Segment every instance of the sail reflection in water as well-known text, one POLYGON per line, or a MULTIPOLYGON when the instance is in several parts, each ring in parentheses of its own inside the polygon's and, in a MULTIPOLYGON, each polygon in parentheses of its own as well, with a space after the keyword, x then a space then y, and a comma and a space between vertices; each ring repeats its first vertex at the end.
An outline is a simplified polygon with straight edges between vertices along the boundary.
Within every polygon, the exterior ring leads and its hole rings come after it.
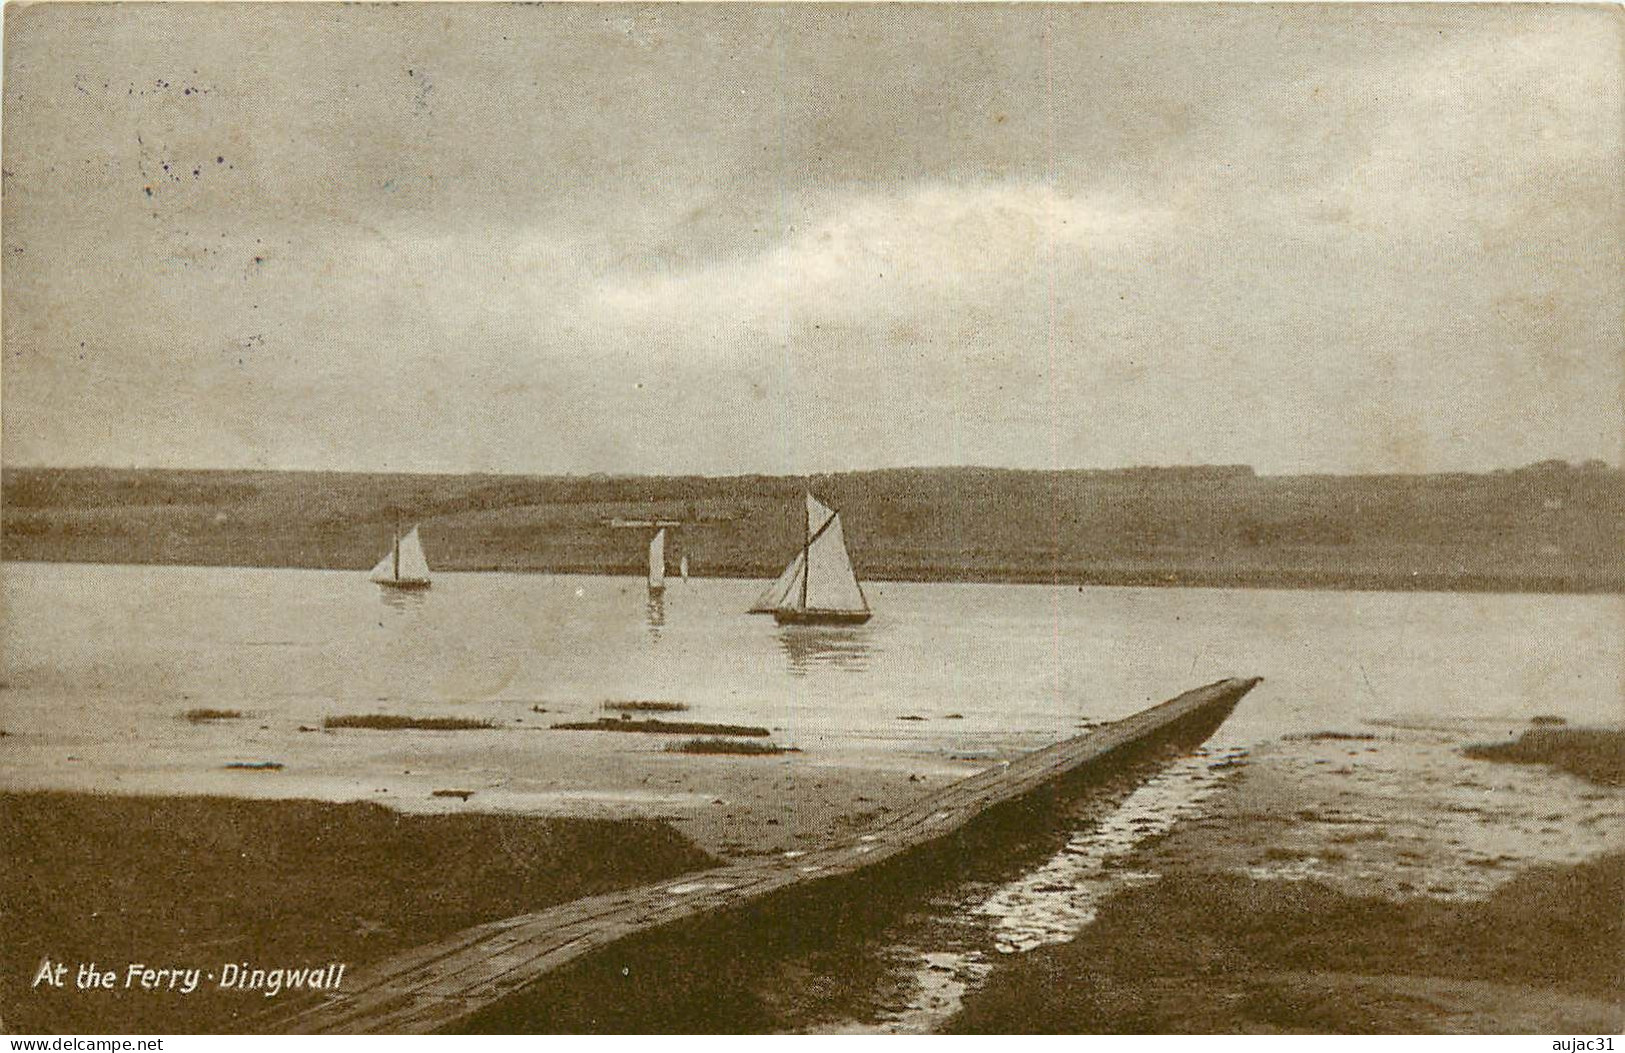
POLYGON ((786 626, 779 629, 778 637, 780 646, 788 660, 791 675, 803 677, 816 667, 825 666, 855 673, 867 672, 871 658, 876 651, 872 629, 858 626, 840 627, 786 626))
POLYGON ((646 621, 651 639, 656 642, 660 639, 665 622, 665 600, 663 591, 650 591, 647 596, 646 609, 646 621))
POLYGON ((387 588, 376 590, 383 605, 395 611, 404 612, 416 612, 422 609, 429 597, 427 591, 387 588))

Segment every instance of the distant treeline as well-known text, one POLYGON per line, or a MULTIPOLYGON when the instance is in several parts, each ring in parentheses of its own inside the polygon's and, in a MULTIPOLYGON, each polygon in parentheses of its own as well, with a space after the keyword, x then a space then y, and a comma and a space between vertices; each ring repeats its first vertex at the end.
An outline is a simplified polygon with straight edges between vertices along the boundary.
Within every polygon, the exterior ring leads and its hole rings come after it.
POLYGON ((365 569, 384 551, 395 523, 419 523, 431 563, 436 569, 639 573, 647 531, 613 528, 613 519, 681 519, 667 547, 702 575, 764 577, 775 575, 799 544, 804 488, 841 510, 855 565, 868 579, 1546 591, 1625 591, 1625 474, 1600 463, 1546 463, 1487 474, 1351 476, 1259 476, 1244 466, 1055 471, 955 468, 878 470, 812 477, 561 477, 95 469, 9 469, 3 472, 1 556, 9 560, 241 565, 365 569))

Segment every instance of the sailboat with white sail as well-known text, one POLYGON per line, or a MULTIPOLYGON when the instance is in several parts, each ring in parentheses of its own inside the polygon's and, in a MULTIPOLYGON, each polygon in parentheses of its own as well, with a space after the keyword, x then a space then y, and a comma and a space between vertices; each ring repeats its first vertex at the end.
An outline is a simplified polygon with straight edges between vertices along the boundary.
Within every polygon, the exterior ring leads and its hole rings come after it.
POLYGON ((370 572, 370 580, 384 587, 403 589, 424 589, 430 586, 430 571, 419 537, 417 525, 403 536, 396 528, 391 549, 370 572))
POLYGON ((650 543, 648 557, 648 589, 651 594, 663 593, 665 588, 665 528, 660 528, 650 543))
POLYGON ((845 545, 839 513, 825 506, 809 493, 806 497, 803 548, 774 582, 757 599, 750 609, 752 613, 771 613, 780 624, 862 624, 870 619, 872 612, 855 574, 845 545))

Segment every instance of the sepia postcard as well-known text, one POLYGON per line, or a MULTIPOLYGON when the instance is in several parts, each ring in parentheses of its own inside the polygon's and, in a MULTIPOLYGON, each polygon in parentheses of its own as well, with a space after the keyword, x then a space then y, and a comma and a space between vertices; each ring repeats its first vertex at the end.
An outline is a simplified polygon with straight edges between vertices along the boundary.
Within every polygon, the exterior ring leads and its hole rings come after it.
POLYGON ((333 1034, 988 1035, 1536 1035, 1556 1053, 1604 1053, 1625 1026, 1625 15, 1593 4, 964 3, 36 3, 5 6, 0 374, 0 1031, 56 1041, 11 1049, 162 1051, 163 1036, 333 1034))

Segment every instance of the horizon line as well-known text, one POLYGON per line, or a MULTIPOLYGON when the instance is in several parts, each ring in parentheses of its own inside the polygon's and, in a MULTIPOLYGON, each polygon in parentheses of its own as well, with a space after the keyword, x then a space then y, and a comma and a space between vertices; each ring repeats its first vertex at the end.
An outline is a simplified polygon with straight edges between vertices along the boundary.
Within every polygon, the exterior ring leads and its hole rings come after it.
POLYGON ((739 471, 713 473, 693 472, 536 472, 476 469, 440 470, 280 467, 75 464, 69 465, 0 463, 0 472, 75 472, 96 471, 130 473, 147 472, 197 473, 282 474, 448 478, 473 477, 572 480, 692 479, 719 480, 748 478, 811 479, 886 473, 966 471, 1024 474, 1123 474, 1139 472, 1222 472, 1262 478, 1336 477, 1341 478, 1457 476, 1489 476, 1535 470, 1601 471, 1620 472, 1621 466, 1599 456, 1576 460, 1553 457, 1521 464, 1482 469, 1337 471, 1329 470, 1262 472, 1250 464, 1209 462, 1165 464, 1141 464, 1110 467, 1078 466, 1043 468, 971 464, 920 464, 803 472, 739 471))

